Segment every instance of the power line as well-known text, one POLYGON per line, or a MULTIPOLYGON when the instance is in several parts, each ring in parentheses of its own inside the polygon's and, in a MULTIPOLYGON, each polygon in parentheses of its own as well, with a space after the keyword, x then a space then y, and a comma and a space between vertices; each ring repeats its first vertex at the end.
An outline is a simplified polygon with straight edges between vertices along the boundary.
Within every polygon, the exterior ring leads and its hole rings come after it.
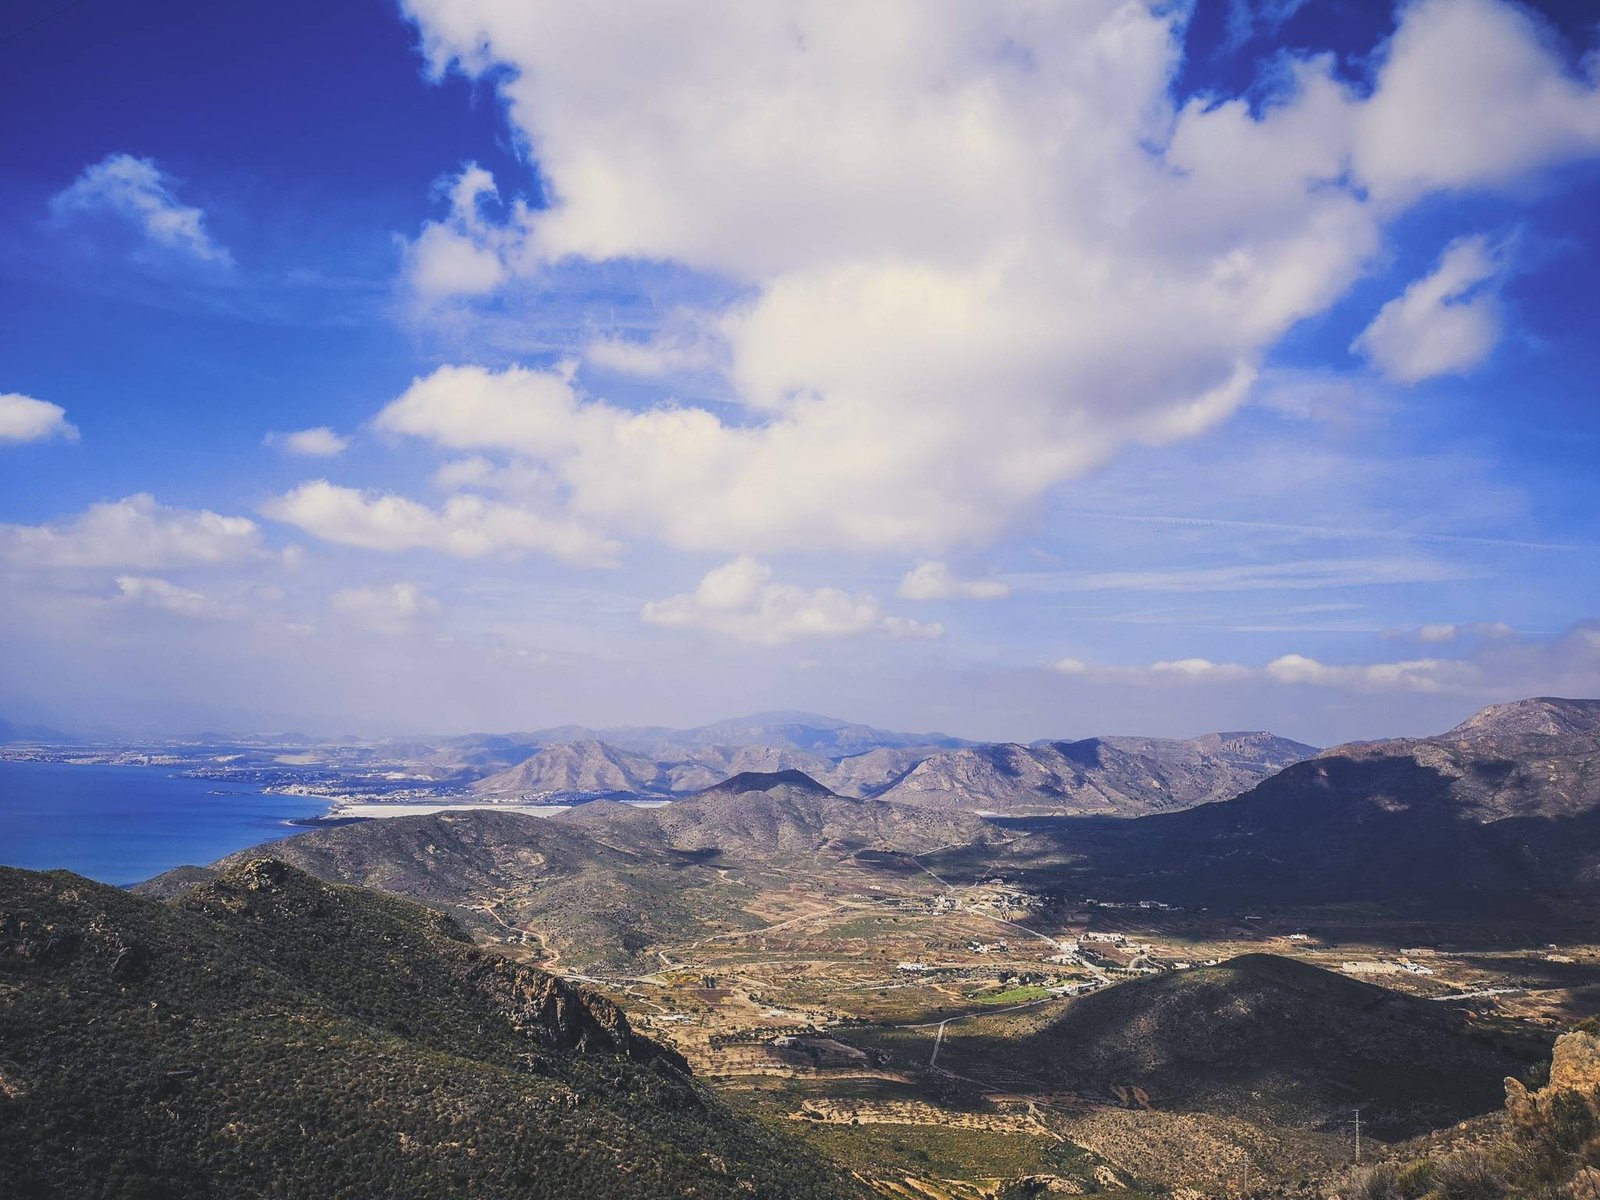
POLYGON ((81 4, 85 0, 68 0, 68 2, 12 33, 0 38, 0 47, 7 45, 40 27, 73 8, 81 4))

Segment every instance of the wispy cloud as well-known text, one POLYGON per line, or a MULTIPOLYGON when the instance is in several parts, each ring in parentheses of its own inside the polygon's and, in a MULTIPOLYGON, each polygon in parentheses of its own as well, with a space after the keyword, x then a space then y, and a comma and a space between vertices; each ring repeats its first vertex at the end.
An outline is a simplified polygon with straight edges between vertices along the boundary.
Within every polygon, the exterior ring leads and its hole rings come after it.
POLYGON ((967 579, 957 576, 947 564, 939 561, 924 561, 913 568, 901 579, 896 594, 904 599, 925 600, 987 600, 1000 599, 1010 595, 1011 589, 1005 582, 993 579, 967 579))
POLYGON ((1465 373, 1485 361, 1499 342, 1503 320, 1497 288, 1507 273, 1507 251, 1482 235, 1456 240, 1446 249, 1432 272, 1411 284, 1400 296, 1388 302, 1351 345, 1352 351, 1362 354, 1389 377, 1403 383, 1415 383, 1441 375, 1465 373))
POLYGON ((215 266, 232 266, 231 252, 214 242, 205 228, 205 215, 199 208, 181 203, 176 196, 177 183, 151 159, 115 153, 88 168, 68 187, 51 199, 51 210, 59 220, 66 221, 88 215, 109 215, 131 226, 149 247, 215 266))
POLYGON ((1191 593, 1321 589, 1443 582, 1471 578, 1471 571, 1451 564, 1405 559, 1332 559, 1191 568, 1092 572, 1039 572, 1015 574, 1007 577, 1019 590, 1046 592, 1088 592, 1107 591, 1191 593))
POLYGON ((295 456, 331 458, 341 455, 349 446, 349 439, 339 434, 326 425, 285 433, 271 432, 264 439, 264 444, 295 456))

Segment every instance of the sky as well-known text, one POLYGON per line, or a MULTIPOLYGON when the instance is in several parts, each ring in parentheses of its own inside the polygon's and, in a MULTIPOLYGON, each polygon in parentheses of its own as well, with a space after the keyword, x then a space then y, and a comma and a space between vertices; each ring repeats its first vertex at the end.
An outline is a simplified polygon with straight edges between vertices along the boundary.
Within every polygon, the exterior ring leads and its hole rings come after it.
POLYGON ((1600 696, 1600 22, 1588 0, 1162 0, 561 4, 554 0, 238 1, 15 0, 0 15, 0 718, 85 732, 151 736, 220 729, 376 734, 704 721, 775 707, 997 740, 1262 728, 1316 743, 1442 731, 1487 703, 1534 695, 1600 696))

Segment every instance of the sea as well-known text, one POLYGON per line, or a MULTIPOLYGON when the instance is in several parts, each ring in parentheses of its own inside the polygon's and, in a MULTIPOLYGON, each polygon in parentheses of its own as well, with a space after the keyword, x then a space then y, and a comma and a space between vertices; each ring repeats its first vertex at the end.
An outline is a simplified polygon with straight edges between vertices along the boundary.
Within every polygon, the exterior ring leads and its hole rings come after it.
POLYGON ((40 870, 64 868, 104 883, 127 886, 183 864, 205 864, 252 845, 306 831, 285 822, 324 815, 326 801, 260 792, 222 781, 180 777, 171 768, 0 761, 0 864, 40 870))

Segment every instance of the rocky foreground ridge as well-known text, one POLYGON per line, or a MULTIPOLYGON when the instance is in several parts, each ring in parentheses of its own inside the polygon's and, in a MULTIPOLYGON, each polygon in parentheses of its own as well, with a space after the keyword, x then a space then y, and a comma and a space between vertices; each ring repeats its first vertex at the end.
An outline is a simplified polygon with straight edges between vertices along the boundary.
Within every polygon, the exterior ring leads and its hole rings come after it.
POLYGON ((538 1200, 572 1196, 862 1197, 856 1183, 795 1142, 733 1114, 688 1074, 681 1057, 632 1031, 621 1011, 599 996, 473 947, 450 918, 394 897, 322 883, 280 862, 256 859, 231 868, 166 903, 142 898, 70 874, 0 870, 0 1191, 8 1197, 405 1197, 515 1196, 538 1200))

